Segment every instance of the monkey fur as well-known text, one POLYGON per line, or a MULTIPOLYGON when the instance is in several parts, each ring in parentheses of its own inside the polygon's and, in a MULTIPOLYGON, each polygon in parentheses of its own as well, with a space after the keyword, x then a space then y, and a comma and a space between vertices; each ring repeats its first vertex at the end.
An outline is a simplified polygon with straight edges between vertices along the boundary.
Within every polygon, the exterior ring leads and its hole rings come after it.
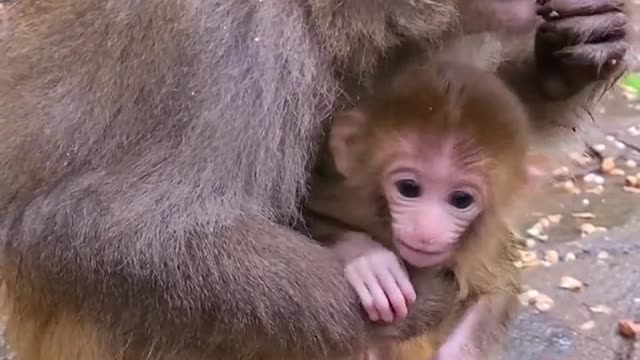
MULTIPOLYGON (((448 129, 442 136, 463 137, 463 130, 468 130, 475 146, 482 149, 485 162, 493 164, 486 167, 488 194, 483 212, 461 236, 460 245, 455 252, 453 269, 459 290, 455 310, 442 316, 445 320, 442 325, 434 328, 419 340, 413 339, 404 343, 377 346, 384 360, 424 359, 445 340, 462 316, 482 297, 495 295, 508 303, 502 308, 498 307, 494 327, 482 327, 483 334, 473 334, 477 337, 486 336, 487 348, 492 348, 506 332, 506 327, 516 313, 520 286, 520 273, 514 264, 521 248, 502 218, 506 214, 529 180, 524 172, 530 145, 527 115, 522 106, 504 82, 487 70, 491 65, 455 52, 437 56, 433 61, 406 68, 378 93, 356 106, 357 115, 342 114, 338 117, 360 116, 354 138, 350 140, 352 154, 338 154, 350 157, 354 167, 348 174, 339 174, 332 162, 332 155, 318 163, 311 185, 310 197, 306 214, 311 235, 315 239, 331 245, 349 231, 365 232, 375 240, 393 250, 390 216, 381 182, 383 161, 394 152, 394 147, 405 144, 401 137, 408 133, 427 134, 448 129)), ((465 39, 460 39, 467 47, 467 55, 480 53, 465 39)), ((406 146, 426 146, 421 140, 406 139, 406 146)), ((329 148, 322 153, 331 154, 329 148)))
MULTIPOLYGON (((370 323, 361 310, 355 293, 342 277, 342 266, 331 252, 297 231, 311 165, 331 114, 366 92, 368 82, 386 76, 382 69, 406 56, 419 56, 447 43, 473 16, 462 15, 454 1, 260 1, 18 0, 8 8, 0 37, 0 273, 2 279, 8 342, 19 360, 151 360, 330 359, 359 352, 385 339, 401 340, 415 337, 439 323, 446 292, 453 299, 456 291, 450 279, 427 273, 416 290, 419 298, 407 320, 385 326, 370 323)), ((573 125, 575 107, 588 103, 595 90, 604 89, 624 65, 627 14, 622 1, 594 1, 600 7, 588 7, 570 0, 557 0, 545 5, 560 9, 556 18, 539 20, 549 34, 598 33, 598 40, 587 36, 558 36, 551 41, 532 28, 521 37, 531 44, 498 70, 526 101, 541 131, 553 131, 552 118, 573 125), (548 80, 560 85, 549 88, 540 83, 548 80)), ((509 1, 482 1, 500 10, 509 1)))

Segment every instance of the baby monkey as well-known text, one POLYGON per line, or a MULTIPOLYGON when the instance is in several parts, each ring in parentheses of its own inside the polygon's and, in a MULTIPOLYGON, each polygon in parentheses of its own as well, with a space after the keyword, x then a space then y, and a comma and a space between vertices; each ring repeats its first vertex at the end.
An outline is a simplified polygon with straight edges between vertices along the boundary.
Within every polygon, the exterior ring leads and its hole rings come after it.
POLYGON ((436 348, 443 343, 437 356, 441 359, 486 359, 489 348, 501 335, 517 304, 519 273, 513 264, 517 254, 517 246, 504 220, 514 208, 515 202, 535 174, 540 174, 542 162, 529 152, 528 123, 525 111, 515 96, 495 75, 470 65, 436 61, 427 65, 406 70, 384 89, 353 109, 337 115, 332 124, 328 141, 330 168, 339 174, 318 172, 313 182, 309 205, 310 227, 313 236, 333 247, 345 264, 345 275, 357 293, 371 320, 388 322, 405 317, 416 295, 406 268, 440 267, 452 271, 459 287, 459 311, 448 317, 440 328, 404 346, 391 344, 369 352, 369 358, 394 359, 428 358, 419 354, 426 341, 436 348))

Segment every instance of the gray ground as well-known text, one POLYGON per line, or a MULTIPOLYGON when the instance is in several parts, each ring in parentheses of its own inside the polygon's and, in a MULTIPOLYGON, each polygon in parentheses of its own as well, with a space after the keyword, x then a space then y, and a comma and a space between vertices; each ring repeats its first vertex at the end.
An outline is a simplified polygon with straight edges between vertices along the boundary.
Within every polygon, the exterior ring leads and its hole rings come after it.
MULTIPOLYGON (((547 231, 548 240, 530 243, 540 259, 546 250, 556 250, 562 259, 569 252, 576 254, 576 261, 562 261, 550 266, 534 266, 525 270, 525 285, 551 297, 555 303, 549 311, 541 312, 534 306, 526 306, 511 334, 503 360, 640 360, 640 342, 623 339, 617 332, 617 324, 620 319, 630 319, 640 322, 640 205, 640 194, 624 191, 624 176, 600 175, 605 178, 604 191, 600 194, 587 193, 583 190, 595 188, 596 184, 584 182, 582 176, 599 165, 597 161, 585 166, 567 163, 577 179, 576 186, 582 190, 582 194, 571 194, 564 189, 549 188, 548 197, 539 199, 541 214, 532 215, 533 224, 544 214, 563 214, 562 220, 547 231), (563 290, 558 285, 562 276, 570 276, 583 282, 586 286, 580 291, 563 290), (582 237, 580 225, 586 222, 607 228, 607 232, 598 232, 582 237), (571 215, 576 212, 591 212, 596 218, 580 221, 571 215), (610 308, 610 313, 594 312, 589 309, 600 304, 610 308), (605 251, 609 258, 601 259, 598 255, 605 251), (588 198, 588 206, 583 200, 588 198)), ((629 175, 640 173, 640 136, 628 129, 635 125, 640 131, 640 101, 629 99, 622 90, 618 89, 603 100, 602 105, 593 115, 599 126, 584 136, 590 145, 606 145, 601 155, 616 157, 617 166, 629 175), (639 165, 635 169, 624 166, 627 159, 635 160, 639 165), (627 144, 623 150, 617 145, 617 140, 627 144)), ((636 9, 634 31, 636 35, 631 58, 633 68, 640 69, 638 51, 640 20, 636 9)), ((636 2, 634 8, 640 9, 636 2)))
MULTIPOLYGON (((604 191, 600 194, 585 192, 598 184, 582 182, 582 176, 598 168, 597 160, 583 167, 566 161, 577 179, 576 186, 582 190, 581 194, 571 194, 562 188, 550 187, 540 199, 536 211, 531 214, 531 225, 546 215, 562 214, 562 219, 544 232, 550 236, 547 240, 530 241, 531 250, 542 260, 546 250, 555 250, 560 255, 561 261, 550 266, 538 265, 525 269, 525 282, 526 286, 550 297, 555 304, 547 311, 538 311, 534 305, 526 306, 511 333, 503 360, 640 360, 640 343, 625 339, 616 333, 619 319, 632 319, 640 323, 640 205, 640 194, 623 191, 624 176, 601 175, 605 178, 604 191), (572 276, 585 284, 580 291, 571 291, 558 288, 562 276, 572 276), (598 232, 585 236, 581 235, 580 225, 586 222, 607 228, 605 232, 598 232), (596 218, 585 220, 576 219, 572 214, 578 212, 590 212, 596 218), (595 312, 589 308, 603 304, 611 311, 595 312), (564 261, 564 256, 570 252, 576 254, 576 261, 564 261), (602 251, 608 253, 608 258, 602 259, 602 251)), ((605 156, 616 157, 618 167, 630 175, 640 173, 640 135, 631 134, 628 127, 637 126, 640 134, 640 101, 627 99, 623 90, 617 89, 603 100, 602 105, 593 115, 599 126, 584 136, 590 145, 605 145, 605 149, 598 152, 605 156), (624 166, 627 159, 635 160, 639 165, 635 168, 624 166), (627 145, 622 150, 617 144, 619 140, 627 145)), ((636 51, 631 52, 632 67, 640 69, 640 57, 636 51)), ((640 33, 640 19, 636 10, 634 30, 640 33)), ((0 360, 9 359, 5 354, 0 337, 0 360)), ((634 2, 633 7, 640 10, 640 2, 634 2)))

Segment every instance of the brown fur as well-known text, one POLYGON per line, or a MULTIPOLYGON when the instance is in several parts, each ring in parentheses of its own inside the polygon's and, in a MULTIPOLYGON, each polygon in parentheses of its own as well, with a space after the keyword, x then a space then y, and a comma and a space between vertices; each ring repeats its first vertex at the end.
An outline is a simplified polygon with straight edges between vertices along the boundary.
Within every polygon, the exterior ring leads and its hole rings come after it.
MULTIPOLYGON (((384 75, 377 70, 407 54, 414 55, 448 43, 449 35, 459 28, 458 10, 447 1, 276 1, 20 0, 10 8, 0 39, 0 203, 1 275, 7 286, 6 296, 9 338, 19 360, 83 359, 115 360, 125 351, 125 360, 174 360, 294 358, 325 359, 357 352, 384 338, 403 339, 416 336, 440 321, 445 292, 454 292, 450 281, 431 274, 420 284, 418 302, 408 320, 386 327, 370 324, 358 307, 356 296, 342 277, 341 266, 329 251, 291 229, 299 223, 299 205, 306 192, 309 164, 316 151, 328 116, 360 93, 366 92, 366 84, 384 75)), ((509 74, 533 73, 531 62, 518 61, 509 74)), ((545 108, 545 94, 536 92, 528 103, 545 108)), ((554 104, 553 119, 568 110, 554 104)), ((582 99, 581 86, 571 93, 582 99)))
MULTIPOLYGON (((336 122, 353 122, 358 134, 349 139, 351 154, 339 154, 349 156, 354 168, 342 176, 336 174, 335 178, 317 177, 313 180, 308 210, 312 237, 330 244, 340 237, 340 232, 355 230, 364 232, 391 248, 389 215, 385 210, 381 187, 382 171, 390 156, 406 143, 415 148, 429 140, 420 140, 422 135, 446 136, 450 134, 467 139, 466 143, 480 151, 482 166, 487 175, 489 196, 482 214, 460 240, 461 245, 455 252, 453 269, 459 288, 456 308, 450 314, 444 314, 445 322, 419 339, 382 350, 384 360, 424 358, 443 342, 462 316, 479 297, 496 295, 506 299, 518 299, 520 274, 513 261, 517 260, 519 246, 502 219, 527 184, 526 157, 529 150, 527 113, 509 88, 496 76, 474 66, 452 63, 453 59, 446 59, 407 69, 388 86, 347 113, 337 115, 336 122)), ((494 326, 482 330, 492 334, 494 344, 505 333, 507 324, 514 316, 517 302, 509 301, 508 305, 502 308, 498 307, 494 326)), ((320 172, 331 172, 336 169, 318 168, 320 172)), ((319 163, 320 167, 326 167, 328 163, 319 163)), ((334 141, 334 136, 329 135, 330 141, 334 141)))

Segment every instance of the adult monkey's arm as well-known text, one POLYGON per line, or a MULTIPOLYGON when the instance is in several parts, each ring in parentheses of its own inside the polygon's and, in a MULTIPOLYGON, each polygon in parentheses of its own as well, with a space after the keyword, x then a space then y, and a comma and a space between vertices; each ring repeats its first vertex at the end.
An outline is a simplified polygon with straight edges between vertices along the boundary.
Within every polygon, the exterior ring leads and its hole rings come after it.
MULTIPOLYGON (((29 358, 34 348, 47 360, 66 360, 77 356, 76 348, 101 359, 122 359, 120 352, 140 348, 137 359, 176 353, 184 359, 246 359, 256 352, 286 359, 288 354, 334 359, 333 353, 359 348, 386 335, 402 337, 418 333, 432 323, 431 312, 452 303, 436 277, 416 291, 422 294, 409 319, 387 328, 367 321, 354 292, 343 278, 342 267, 329 251, 283 225, 292 221, 305 185, 307 166, 337 91, 334 75, 308 29, 306 14, 299 1, 133 0, 21 0, 13 7, 7 32, 0 35, 0 227, 2 246, 2 281, 6 281, 11 308, 8 330, 18 347, 18 357, 29 358), (91 341, 109 344, 106 356, 91 341), (57 359, 54 354, 74 354, 57 359)), ((347 13, 342 31, 353 30, 347 13)), ((367 23, 385 29, 385 21, 367 23)))
POLYGON ((627 49, 628 21, 627 10, 624 0, 542 0, 538 13, 544 18, 531 40, 535 45, 531 46, 532 53, 517 55, 503 65, 502 71, 506 79, 528 105, 534 126, 547 133, 558 125, 570 127, 576 125, 580 107, 589 106, 603 94, 623 72, 626 66, 624 59, 627 49))

